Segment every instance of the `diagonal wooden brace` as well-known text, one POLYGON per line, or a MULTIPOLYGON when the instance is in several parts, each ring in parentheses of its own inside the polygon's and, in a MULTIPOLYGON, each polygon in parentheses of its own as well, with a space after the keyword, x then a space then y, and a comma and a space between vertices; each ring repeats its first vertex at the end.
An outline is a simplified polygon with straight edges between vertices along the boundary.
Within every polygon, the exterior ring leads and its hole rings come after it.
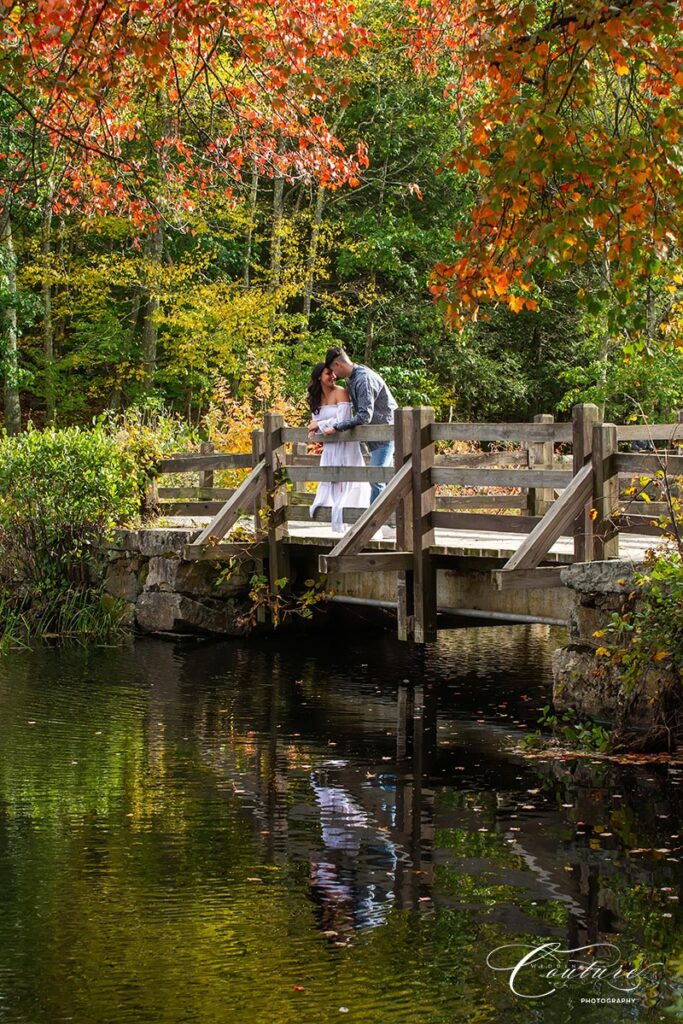
POLYGON ((228 500, 221 510, 192 543, 189 547, 200 547, 208 542, 211 537, 217 540, 222 539, 234 524, 243 512, 249 509, 249 504, 265 483, 265 461, 261 460, 228 500))

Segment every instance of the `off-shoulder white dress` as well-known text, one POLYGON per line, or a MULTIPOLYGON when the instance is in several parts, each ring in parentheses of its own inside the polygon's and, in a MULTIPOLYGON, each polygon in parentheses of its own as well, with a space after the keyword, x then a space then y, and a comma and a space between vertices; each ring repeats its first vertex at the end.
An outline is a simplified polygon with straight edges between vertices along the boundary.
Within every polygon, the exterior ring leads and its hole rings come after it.
MULTIPOLYGON (((330 482, 324 481, 319 484, 310 512, 311 518, 320 506, 331 506, 332 531, 343 534, 343 511, 345 507, 364 508, 369 507, 371 490, 369 482, 330 482)), ((366 466, 360 444, 356 442, 324 443, 320 466, 366 466)), ((352 415, 351 403, 341 402, 336 404, 323 405, 313 418, 321 424, 335 424, 349 419, 352 415)))

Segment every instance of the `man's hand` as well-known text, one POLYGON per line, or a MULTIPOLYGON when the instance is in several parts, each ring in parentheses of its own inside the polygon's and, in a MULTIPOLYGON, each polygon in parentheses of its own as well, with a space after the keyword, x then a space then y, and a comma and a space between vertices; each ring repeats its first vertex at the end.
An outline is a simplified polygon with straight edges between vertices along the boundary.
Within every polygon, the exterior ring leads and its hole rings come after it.
POLYGON ((320 428, 322 433, 326 435, 331 435, 336 433, 336 427, 333 425, 327 425, 321 428, 320 428))

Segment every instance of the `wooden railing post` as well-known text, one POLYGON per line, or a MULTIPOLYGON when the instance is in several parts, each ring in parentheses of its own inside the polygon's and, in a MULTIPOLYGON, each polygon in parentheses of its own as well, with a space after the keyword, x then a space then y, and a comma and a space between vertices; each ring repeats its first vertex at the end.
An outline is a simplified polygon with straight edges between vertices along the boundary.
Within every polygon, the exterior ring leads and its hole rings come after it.
POLYGON ((417 644, 436 640, 437 626, 436 571, 433 559, 428 550, 433 541, 433 528, 431 524, 431 515, 435 506, 435 489, 432 483, 431 472, 434 462, 435 449, 431 434, 431 427, 434 422, 434 409, 429 407, 417 407, 412 410, 411 448, 412 452, 412 508, 414 639, 417 644))
POLYGON ((619 477, 612 458, 617 452, 617 427, 612 424, 596 423, 593 428, 592 443, 593 484, 593 506, 595 518, 593 524, 593 556, 596 561, 619 557, 619 538, 617 529, 610 518, 617 508, 619 501, 619 477))
POLYGON ((286 489, 284 484, 278 482, 279 475, 285 470, 286 464, 285 446, 282 442, 281 431, 284 426, 284 419, 283 415, 267 412, 265 416, 264 427, 264 437, 266 472, 266 489, 265 504, 267 519, 268 543, 268 569, 270 592, 273 597, 277 595, 280 589, 275 585, 276 581, 285 578, 289 579, 289 560, 286 545, 279 539, 282 530, 279 513, 286 503, 286 489))
MULTIPOLYGON (((200 474, 200 486, 206 488, 214 488, 214 472, 212 468, 208 470, 203 470, 200 474)), ((202 442, 200 446, 200 454, 203 455, 213 454, 215 451, 214 443, 206 441, 208 442, 202 442)))
MULTIPOLYGON (((414 638, 413 570, 399 571, 397 578, 397 611, 398 639, 406 641, 414 638)), ((412 455, 412 418, 413 410, 409 408, 396 409, 394 426, 395 438, 395 470, 399 470, 412 455)), ((412 489, 398 505, 396 513, 397 539, 397 551, 413 552, 413 514, 412 489)))
MULTIPOLYGON (((591 457, 593 432, 594 425, 600 422, 600 413, 598 407, 592 403, 576 404, 572 410, 573 438, 573 472, 575 476, 591 457)), ((574 522, 574 560, 578 562, 589 561, 593 559, 593 524, 590 514, 590 501, 574 522)))
MULTIPOLYGON (((296 456, 306 456, 308 453, 308 444, 305 442, 295 442, 293 445, 293 454, 296 456)), ((298 493, 306 493, 306 482, 297 480, 293 485, 294 491, 298 493)))
MULTIPOLYGON (((252 467, 256 466, 260 460, 264 458, 265 442, 263 429, 259 429, 251 431, 252 451, 252 467)), ((256 496, 254 503, 254 534, 257 539, 261 537, 263 533, 263 525, 260 512, 264 505, 264 491, 260 491, 256 496)))
MULTIPOLYGON (((553 469, 554 445, 552 441, 542 441, 529 443, 529 468, 553 469)), ((528 496, 528 514, 534 516, 542 516, 547 512, 554 499, 554 493, 552 489, 544 488, 530 488, 528 496)), ((554 423, 554 417, 550 414, 539 414, 534 416, 533 423, 554 423)))

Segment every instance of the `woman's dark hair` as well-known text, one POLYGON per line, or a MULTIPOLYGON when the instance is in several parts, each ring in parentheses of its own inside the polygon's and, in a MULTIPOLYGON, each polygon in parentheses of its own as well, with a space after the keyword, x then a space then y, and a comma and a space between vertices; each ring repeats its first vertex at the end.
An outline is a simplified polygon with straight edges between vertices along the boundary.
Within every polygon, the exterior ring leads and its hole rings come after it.
POLYGON ((323 392, 321 380, 321 376, 326 367, 325 362, 319 362, 313 367, 310 380, 307 391, 307 399, 310 410, 312 414, 316 414, 320 410, 322 403, 323 392))

